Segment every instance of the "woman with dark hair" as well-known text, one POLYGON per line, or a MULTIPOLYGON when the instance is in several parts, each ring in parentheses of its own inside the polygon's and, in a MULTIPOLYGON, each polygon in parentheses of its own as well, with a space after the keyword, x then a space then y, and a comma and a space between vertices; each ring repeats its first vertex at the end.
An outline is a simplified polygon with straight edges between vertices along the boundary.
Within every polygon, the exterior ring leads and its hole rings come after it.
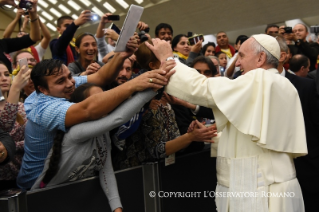
MULTIPOLYGON (((145 162, 153 161, 165 158, 167 156, 172 156, 177 152, 189 146, 192 141, 199 141, 210 140, 214 135, 215 131, 212 131, 212 128, 206 128, 206 127, 195 129, 192 132, 181 135, 175 119, 175 114, 165 95, 162 95, 164 91, 159 91, 157 96, 151 100, 142 117, 141 123, 136 131, 126 139, 123 151, 119 152, 114 158, 113 162, 116 170, 118 169, 122 169, 140 165, 145 162)), ((161 63, 143 42, 135 53, 137 61, 142 69, 151 70, 160 68, 161 63)), ((151 43, 150 40, 145 42, 151 43)))
POLYGON ((186 62, 188 58, 190 52, 190 48, 188 38, 187 36, 183 34, 179 34, 174 37, 172 41, 172 48, 174 55, 175 56, 179 58, 182 63, 186 64, 186 62))
POLYGON ((190 67, 191 67, 197 70, 200 74, 204 75, 209 78, 210 77, 214 77, 218 75, 217 69, 216 68, 214 64, 210 58, 204 56, 200 56, 196 58, 195 58, 192 63, 190 67))
POLYGON ((175 36, 172 41, 172 49, 175 57, 178 57, 180 61, 181 62, 187 65, 190 65, 195 58, 200 55, 200 53, 202 45, 202 41, 198 41, 197 43, 192 46, 189 45, 189 41, 187 36, 183 34, 178 34, 180 35, 175 36))
POLYGON ((215 56, 215 48, 216 46, 214 42, 208 42, 208 43, 204 45, 201 51, 202 55, 205 56, 215 56))
POLYGON ((20 92, 23 88, 29 81, 30 77, 31 69, 28 70, 28 67, 22 67, 23 69, 16 75, 14 79, 11 84, 11 79, 9 71, 3 62, 0 61, 0 89, 4 98, 5 99, 1 98, 0 103, 0 128, 6 132, 10 134, 15 143, 16 149, 16 155, 5 165, 0 167, 0 181, 6 181, 6 184, 11 185, 11 187, 16 187, 16 178, 19 172, 24 151, 24 133, 27 120, 25 111, 23 103, 19 103, 20 92))
POLYGON ((89 75, 94 73, 98 71, 104 64, 104 63, 98 61, 97 59, 98 51, 96 38, 92 34, 88 33, 83 33, 78 36, 77 36, 75 44, 75 49, 78 55, 78 60, 74 62, 69 64, 68 67, 71 72, 72 75, 89 75))
MULTIPOLYGON (((63 183, 76 181, 85 178, 94 176, 97 171, 99 172, 100 183, 104 192, 108 198, 112 211, 122 211, 122 207, 119 196, 115 177, 111 160, 111 141, 109 135, 109 131, 118 126, 126 122, 148 101, 157 94, 152 90, 148 90, 138 93, 128 100, 124 102, 112 112, 108 115, 98 120, 78 124, 70 128, 68 132, 64 134, 61 130, 57 132, 53 146, 45 161, 45 165, 42 172, 30 190, 41 188, 48 187, 63 183)), ((92 95, 103 92, 101 88, 92 84, 87 83, 78 87, 71 96, 70 101, 77 103, 82 101, 92 95)))

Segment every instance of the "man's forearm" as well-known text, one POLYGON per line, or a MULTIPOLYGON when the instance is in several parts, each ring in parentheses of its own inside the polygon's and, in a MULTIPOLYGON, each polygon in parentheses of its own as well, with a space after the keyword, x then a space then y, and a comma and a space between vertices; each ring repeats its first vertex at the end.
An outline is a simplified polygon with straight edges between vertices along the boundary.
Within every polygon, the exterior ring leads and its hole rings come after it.
POLYGON ((3 34, 3 38, 10 38, 14 29, 15 28, 17 23, 18 23, 19 20, 16 16, 15 18, 6 28, 3 34))
POLYGON ((74 104, 69 108, 66 114, 65 123, 65 127, 70 127, 77 124, 84 122, 98 119, 106 115, 112 111, 120 104, 129 97, 135 92, 134 87, 130 81, 113 89, 107 91, 100 94, 93 95, 89 97, 80 103, 74 104))
POLYGON ((30 20, 30 36, 31 40, 35 42, 41 40, 41 36, 40 27, 39 23, 38 18, 37 12, 29 12, 30 20))

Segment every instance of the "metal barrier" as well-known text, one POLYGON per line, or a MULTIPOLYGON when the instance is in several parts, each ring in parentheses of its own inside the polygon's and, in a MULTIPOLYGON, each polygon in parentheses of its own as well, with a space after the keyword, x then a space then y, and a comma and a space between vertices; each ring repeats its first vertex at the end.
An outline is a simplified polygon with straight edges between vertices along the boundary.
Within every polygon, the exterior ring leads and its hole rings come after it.
MULTIPOLYGON (((136 167, 115 172, 120 196, 124 211, 129 212, 171 212, 181 211, 185 212, 202 211, 216 211, 214 198, 207 193, 214 191, 216 186, 216 159, 210 157, 210 151, 207 149, 200 152, 194 153, 176 158, 176 163, 166 167, 164 161, 159 162, 136 167)), ((94 177, 83 180, 43 189, 35 191, 21 192, 14 191, 14 194, 0 195, 0 212, 52 212, 71 212, 75 211, 80 212, 106 212, 111 211, 106 197, 100 185, 98 177, 94 177)))

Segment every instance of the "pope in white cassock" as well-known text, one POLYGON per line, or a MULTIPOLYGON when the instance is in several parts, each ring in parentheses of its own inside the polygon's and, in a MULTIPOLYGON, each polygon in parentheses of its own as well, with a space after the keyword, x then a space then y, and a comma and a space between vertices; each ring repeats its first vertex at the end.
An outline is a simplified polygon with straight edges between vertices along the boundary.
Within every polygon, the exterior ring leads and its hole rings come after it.
MULTIPOLYGON (((296 175, 293 158, 307 154, 307 148, 302 110, 298 94, 294 86, 284 77, 280 76, 276 70, 280 56, 280 48, 275 38, 261 34, 252 36, 239 49, 237 64, 244 71, 242 76, 234 80, 223 77, 207 78, 196 71, 177 61, 174 69, 176 73, 171 76, 169 83, 166 87, 166 92, 169 94, 194 104, 212 108, 215 118, 218 132, 222 132, 218 145, 217 156, 217 182, 216 192, 229 192, 221 193, 222 197, 216 197, 216 204, 218 212, 304 212, 304 207, 302 194, 296 175)), ((146 44, 155 54, 160 61, 169 60, 165 63, 174 63, 170 60, 173 55, 169 44, 157 39, 153 39, 154 46, 147 43, 146 44)))

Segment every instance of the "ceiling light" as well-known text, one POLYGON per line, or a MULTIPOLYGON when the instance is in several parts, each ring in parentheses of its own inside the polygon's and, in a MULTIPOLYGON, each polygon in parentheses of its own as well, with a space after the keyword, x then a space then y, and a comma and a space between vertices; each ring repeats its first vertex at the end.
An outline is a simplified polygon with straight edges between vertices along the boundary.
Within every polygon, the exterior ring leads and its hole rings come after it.
POLYGON ((48 4, 46 2, 42 0, 42 1, 40 0, 39 2, 38 0, 38 4, 39 4, 44 7, 47 8, 48 6, 48 4))
POLYGON ((41 7, 37 5, 37 11, 41 11, 43 9, 41 7))
POLYGON ((143 0, 135 0, 135 2, 137 2, 139 4, 143 3, 143 0))
POLYGON ((63 15, 55 9, 53 7, 52 9, 51 7, 50 12, 56 16, 57 17, 59 18, 63 15))
POLYGON ((58 7, 67 14, 70 14, 71 11, 66 7, 63 5, 61 3, 58 7))
POLYGON ((47 18, 47 19, 52 21, 53 19, 53 17, 49 14, 47 12, 43 11, 42 14, 43 16, 47 18))
POLYGON ((73 8, 76 10, 79 10, 81 7, 73 1, 68 1, 68 4, 73 8))
POLYGON ((91 5, 91 3, 87 0, 81 0, 82 3, 87 6, 91 5))
POLYGON ((17 9, 16 8, 13 10, 15 14, 16 12, 17 14, 17 9))
POLYGON ((115 8, 110 5, 110 4, 106 2, 106 3, 103 4, 104 7, 112 13, 113 13, 117 10, 115 8))
POLYGON ((72 17, 74 20, 78 19, 78 16, 74 14, 73 13, 72 17))
POLYGON ((56 27, 55 27, 50 23, 48 23, 45 25, 53 31, 56 31, 56 27))
POLYGON ((41 17, 39 17, 40 21, 43 23, 45 23, 47 21, 41 17))
POLYGON ((126 9, 130 6, 123 0, 116 0, 116 2, 117 2, 125 9, 126 9))
POLYGON ((57 0, 49 0, 52 4, 56 4, 57 2, 57 0))
POLYGON ((96 13, 101 16, 105 15, 104 14, 102 11, 95 7, 93 7, 92 10, 96 13))

